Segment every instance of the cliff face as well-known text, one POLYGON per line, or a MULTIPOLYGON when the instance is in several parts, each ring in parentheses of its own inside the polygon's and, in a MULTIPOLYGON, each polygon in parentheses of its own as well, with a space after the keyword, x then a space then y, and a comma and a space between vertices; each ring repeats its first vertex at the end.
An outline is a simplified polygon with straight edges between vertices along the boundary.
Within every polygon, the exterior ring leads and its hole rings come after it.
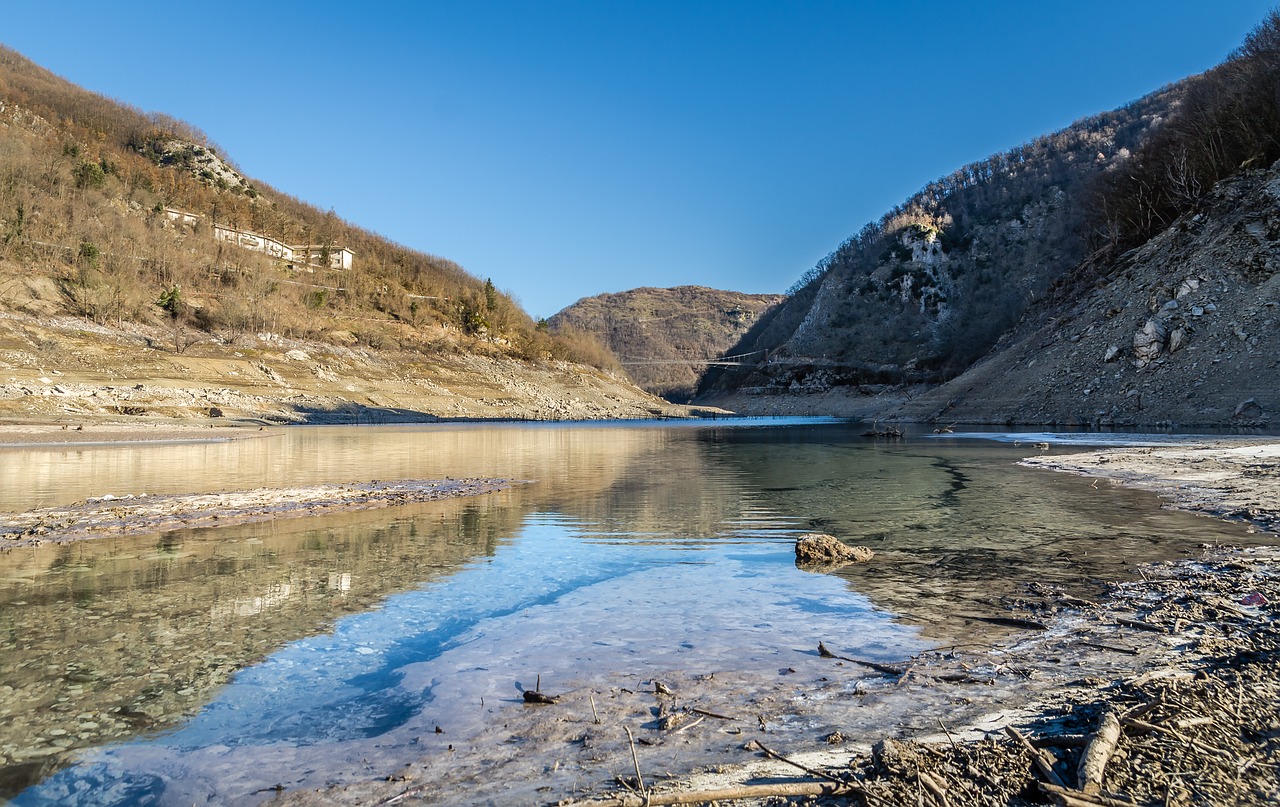
POLYGON ((620 359, 627 372, 640 388, 673 401, 686 401, 691 395, 705 366, 696 362, 723 355, 771 308, 786 299, 781 295, 754 295, 695 286, 685 286, 667 289, 645 288, 585 298, 550 318, 551 329, 585 332, 605 343, 620 359))

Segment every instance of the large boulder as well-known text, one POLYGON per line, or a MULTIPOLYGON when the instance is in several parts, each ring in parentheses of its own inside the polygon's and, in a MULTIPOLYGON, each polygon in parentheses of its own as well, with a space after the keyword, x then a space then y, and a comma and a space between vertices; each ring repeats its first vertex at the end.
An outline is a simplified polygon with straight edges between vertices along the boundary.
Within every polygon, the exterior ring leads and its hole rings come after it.
POLYGON ((818 533, 801 534, 797 539, 795 548, 797 565, 831 565, 855 562, 867 562, 875 556, 873 550, 864 546, 849 546, 830 535, 818 533))
POLYGON ((1168 332, 1167 326, 1159 319, 1153 318, 1147 320, 1141 329, 1135 332, 1133 339, 1133 350, 1138 367, 1144 367, 1158 358, 1165 349, 1168 332))

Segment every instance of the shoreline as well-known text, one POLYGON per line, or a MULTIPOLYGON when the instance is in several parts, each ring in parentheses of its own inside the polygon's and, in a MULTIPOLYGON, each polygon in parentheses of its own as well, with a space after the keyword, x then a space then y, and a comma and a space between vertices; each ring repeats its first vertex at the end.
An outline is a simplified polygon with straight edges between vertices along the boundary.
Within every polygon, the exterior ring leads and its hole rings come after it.
POLYGON ((514 483, 500 479, 448 479, 440 480, 406 480, 361 482, 198 494, 149 494, 92 498, 72 504, 5 514, 0 531, 0 552, 48 544, 62 544, 108 536, 135 535, 173 530, 255 523, 277 519, 306 517, 411 504, 492 493, 508 489, 514 483))
POLYGON ((104 446, 121 444, 154 443, 216 442, 265 437, 274 433, 272 427, 248 423, 200 424, 175 422, 131 423, 97 422, 78 420, 65 423, 16 423, 0 421, 0 450, 52 446, 104 446))

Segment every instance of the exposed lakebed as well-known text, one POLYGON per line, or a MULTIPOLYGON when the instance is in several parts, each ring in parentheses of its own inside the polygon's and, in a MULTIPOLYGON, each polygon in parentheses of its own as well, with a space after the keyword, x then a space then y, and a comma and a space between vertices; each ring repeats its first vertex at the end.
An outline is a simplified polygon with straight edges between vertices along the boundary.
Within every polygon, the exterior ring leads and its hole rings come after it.
POLYGON ((643 738, 646 766, 676 772, 718 762, 762 727, 786 747, 817 746, 830 730, 877 735, 912 712, 868 704, 860 671, 817 657, 819 640, 843 654, 879 662, 899 661, 927 648, 1001 638, 971 616, 999 614, 997 598, 1032 579, 1086 594, 1139 562, 1182 556, 1202 543, 1244 540, 1241 528, 1161 509, 1153 496, 1013 465, 1033 448, 930 436, 891 442, 867 441, 854 424, 793 422, 690 425, 499 425, 294 429, 260 440, 202 444, 10 449, 0 467, 0 512, 64 505, 93 496, 194 493, 387 479, 495 477, 530 481, 489 495, 381 510, 20 549, 0 558, 0 743, 6 791, 21 804, 249 802, 336 784, 431 774, 439 802, 537 801, 542 787, 548 801, 629 771, 624 724, 643 738), (833 576, 796 570, 791 550, 795 534, 816 529, 875 548, 876 560, 833 576), (655 678, 674 688, 686 702, 739 720, 710 719, 675 737, 656 728, 655 678), (575 694, 556 706, 525 707, 519 695, 540 680, 542 691, 575 694))

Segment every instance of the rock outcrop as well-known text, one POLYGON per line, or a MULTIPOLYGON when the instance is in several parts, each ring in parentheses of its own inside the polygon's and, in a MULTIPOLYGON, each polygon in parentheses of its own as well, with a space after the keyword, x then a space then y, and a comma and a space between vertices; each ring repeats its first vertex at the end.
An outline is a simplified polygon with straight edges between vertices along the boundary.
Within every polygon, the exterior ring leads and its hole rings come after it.
POLYGON ((797 566, 824 566, 868 562, 874 557, 874 551, 864 546, 850 546, 830 535, 819 533, 805 533, 797 538, 795 549, 797 566))

